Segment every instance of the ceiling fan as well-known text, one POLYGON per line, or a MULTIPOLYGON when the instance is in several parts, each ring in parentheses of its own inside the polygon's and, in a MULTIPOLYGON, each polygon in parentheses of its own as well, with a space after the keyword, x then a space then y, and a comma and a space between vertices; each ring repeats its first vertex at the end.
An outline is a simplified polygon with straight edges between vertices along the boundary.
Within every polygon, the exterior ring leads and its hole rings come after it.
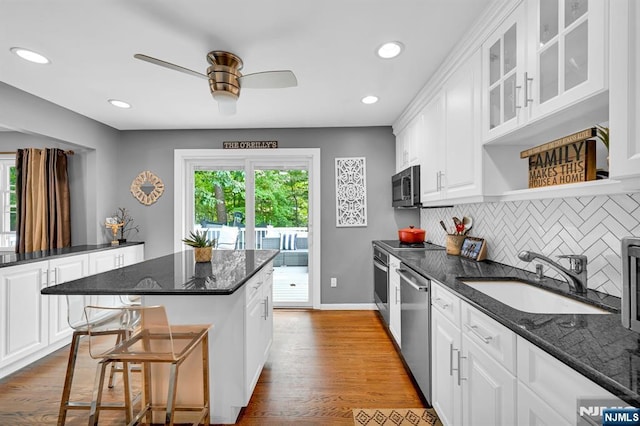
POLYGON ((205 74, 143 54, 135 54, 134 58, 177 71, 208 80, 211 93, 213 97, 218 103, 220 113, 226 115, 236 114, 236 103, 240 94, 241 88, 284 88, 297 86, 297 80, 293 72, 289 70, 279 70, 259 72, 243 75, 240 71, 243 66, 243 61, 235 54, 224 51, 212 51, 207 54, 207 60, 210 65, 205 74))

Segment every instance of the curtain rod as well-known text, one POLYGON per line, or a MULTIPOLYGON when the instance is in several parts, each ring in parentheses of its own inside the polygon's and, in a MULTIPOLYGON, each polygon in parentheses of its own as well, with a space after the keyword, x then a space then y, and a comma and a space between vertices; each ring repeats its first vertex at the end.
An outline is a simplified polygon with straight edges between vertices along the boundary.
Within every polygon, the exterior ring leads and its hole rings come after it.
MULTIPOLYGON (((8 155, 15 154, 18 152, 16 151, 6 151, 4 152, 0 152, 0 155, 8 155)), ((69 155, 74 155, 74 151, 72 150, 68 150, 63 152, 66 154, 69 155)))

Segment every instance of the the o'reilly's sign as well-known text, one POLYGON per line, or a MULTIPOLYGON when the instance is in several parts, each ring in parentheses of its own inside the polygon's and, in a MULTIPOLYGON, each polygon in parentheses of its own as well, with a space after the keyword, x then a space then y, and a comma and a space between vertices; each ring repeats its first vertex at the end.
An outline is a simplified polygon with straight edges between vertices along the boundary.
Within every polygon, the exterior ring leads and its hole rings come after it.
POLYGON ((580 182, 596 179, 596 155, 595 140, 586 140, 596 135, 596 128, 591 128, 565 137, 521 152, 519 157, 528 159, 528 180, 529 188, 533 188, 580 182))
POLYGON ((278 147, 278 141, 223 141, 223 149, 274 149, 278 147))

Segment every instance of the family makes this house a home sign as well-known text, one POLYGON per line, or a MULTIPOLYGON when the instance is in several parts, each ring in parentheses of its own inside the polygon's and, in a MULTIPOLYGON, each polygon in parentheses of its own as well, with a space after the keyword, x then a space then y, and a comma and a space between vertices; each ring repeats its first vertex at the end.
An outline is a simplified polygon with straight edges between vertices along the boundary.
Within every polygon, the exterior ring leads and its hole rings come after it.
POLYGON ((521 152, 519 157, 528 159, 528 188, 534 188, 573 183, 582 182, 596 179, 596 141, 588 139, 596 136, 596 128, 591 128, 521 152))

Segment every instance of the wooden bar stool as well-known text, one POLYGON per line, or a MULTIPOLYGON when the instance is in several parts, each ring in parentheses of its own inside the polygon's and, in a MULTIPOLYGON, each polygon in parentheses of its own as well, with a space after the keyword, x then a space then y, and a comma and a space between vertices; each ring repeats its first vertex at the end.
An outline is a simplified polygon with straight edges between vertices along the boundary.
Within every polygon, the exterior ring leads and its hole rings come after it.
MULTIPOLYGON (((88 327, 90 323, 95 333, 101 330, 104 335, 113 335, 117 339, 123 339, 122 331, 118 329, 117 325, 121 320, 118 315, 121 313, 115 311, 109 312, 110 316, 102 315, 98 317, 85 318, 84 303, 84 296, 66 296, 67 304, 67 320, 73 331, 63 389, 59 411, 57 425, 61 426, 65 424, 67 415, 69 410, 82 410, 89 411, 91 408, 91 401, 70 401, 76 362, 81 338, 89 335, 88 327)), ((131 398, 125 398, 122 404, 116 403, 104 404, 101 408, 107 410, 122 410, 128 413, 132 412, 129 406, 131 402, 131 398)))
POLYGON ((189 411, 198 416, 193 425, 210 423, 209 388, 208 332, 212 325, 169 325, 164 306, 140 306, 106 307, 86 306, 85 311, 86 318, 118 316, 121 320, 112 331, 121 333, 122 338, 118 340, 117 334, 111 335, 114 344, 106 344, 103 337, 106 329, 87 324, 89 339, 89 350, 91 357, 100 360, 96 372, 89 424, 98 425, 100 411, 105 408, 101 402, 107 368, 110 363, 122 363, 124 377, 126 398, 130 398, 131 393, 129 389, 131 364, 136 363, 142 365, 144 381, 143 387, 144 403, 139 413, 131 420, 127 412, 127 423, 136 424, 145 416, 147 423, 153 424, 153 411, 165 411, 165 425, 173 425, 176 412, 189 411), (178 373, 180 367, 199 346, 201 350, 202 372, 202 404, 190 405, 176 405, 178 373), (169 372, 166 404, 155 403, 152 393, 153 387, 152 381, 151 365, 167 364, 169 372))

